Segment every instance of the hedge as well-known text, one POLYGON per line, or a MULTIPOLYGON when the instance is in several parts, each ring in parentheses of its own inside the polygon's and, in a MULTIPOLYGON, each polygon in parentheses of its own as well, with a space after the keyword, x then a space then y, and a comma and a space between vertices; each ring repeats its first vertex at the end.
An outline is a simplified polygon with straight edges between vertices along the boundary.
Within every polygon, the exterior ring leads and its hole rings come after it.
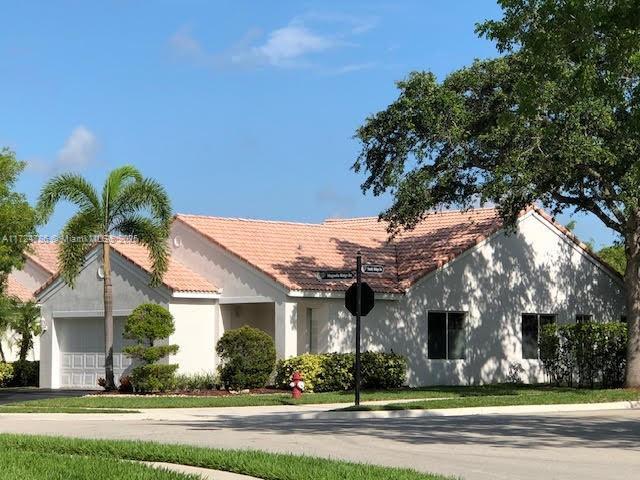
MULTIPOLYGON (((302 373, 307 391, 323 392, 332 391, 349 390, 354 388, 354 373, 355 355, 351 353, 330 353, 326 354, 305 354, 285 360, 281 360, 277 362, 275 383, 278 388, 288 389, 290 380, 293 372, 298 371, 302 373)), ((406 378, 407 362, 405 357, 394 353, 370 352, 364 352, 361 357, 362 367, 362 388, 371 389, 384 389, 397 388, 404 385, 406 378)))
POLYGON ((13 377, 13 366, 8 363, 0 362, 0 387, 6 386, 13 377))
POLYGON ((12 368, 12 373, 11 378, 7 379, 4 386, 13 387, 39 387, 39 361, 30 361, 26 360, 22 361, 19 360, 9 364, 12 368))
POLYGON ((597 383, 605 387, 615 387, 624 385, 626 361, 627 327, 625 323, 617 322, 605 323, 587 322, 586 323, 572 324, 558 326, 554 324, 547 325, 542 328, 540 338, 540 357, 546 372, 555 384, 572 386, 576 384, 582 387, 587 386, 593 388, 597 383))

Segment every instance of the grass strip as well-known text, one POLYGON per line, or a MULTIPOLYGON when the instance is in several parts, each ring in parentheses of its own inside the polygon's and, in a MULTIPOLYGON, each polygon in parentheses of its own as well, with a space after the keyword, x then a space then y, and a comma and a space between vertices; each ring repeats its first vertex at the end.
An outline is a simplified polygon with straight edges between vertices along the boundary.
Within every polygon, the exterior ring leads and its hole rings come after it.
MULTIPOLYGON (((82 456, 91 457, 97 460, 113 459, 166 462, 220 470, 253 476, 267 480, 444 480, 451 477, 422 473, 408 469, 400 469, 286 454, 274 454, 258 451, 213 449, 182 445, 170 445, 151 442, 111 440, 91 440, 55 437, 5 434, 0 434, 0 452, 30 452, 36 454, 49 454, 82 456)), ((17 476, 13 478, 30 478, 17 476)))
POLYGON ((134 463, 91 457, 66 456, 47 452, 21 451, 12 450, 0 450, 0 479, 5 480, 27 479, 32 480, 63 480, 76 479, 111 480, 199 480, 197 476, 177 473, 160 470, 134 463))
POLYGON ((615 390, 581 390, 558 392, 538 392, 507 395, 468 396, 464 397, 438 400, 420 401, 404 403, 392 403, 381 405, 365 405, 348 407, 340 410, 345 411, 405 410, 426 409, 430 410, 435 409, 478 407, 535 405, 602 403, 622 401, 635 401, 640 400, 640 391, 632 389, 619 389, 615 390))

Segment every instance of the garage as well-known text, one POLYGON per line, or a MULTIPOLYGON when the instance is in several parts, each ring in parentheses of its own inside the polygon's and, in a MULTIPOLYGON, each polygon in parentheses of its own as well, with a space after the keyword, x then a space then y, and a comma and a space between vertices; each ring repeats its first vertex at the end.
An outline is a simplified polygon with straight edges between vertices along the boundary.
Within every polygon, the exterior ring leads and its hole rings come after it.
MULTIPOLYGON (((104 322, 102 318, 92 317, 94 318, 60 318, 55 320, 55 327, 60 349, 60 384, 61 388, 84 389, 99 388, 97 379, 105 377, 104 330, 104 322)), ((122 374, 130 374, 131 360, 122 353, 123 341, 124 317, 115 317, 114 322, 114 373, 117 385, 122 374)))

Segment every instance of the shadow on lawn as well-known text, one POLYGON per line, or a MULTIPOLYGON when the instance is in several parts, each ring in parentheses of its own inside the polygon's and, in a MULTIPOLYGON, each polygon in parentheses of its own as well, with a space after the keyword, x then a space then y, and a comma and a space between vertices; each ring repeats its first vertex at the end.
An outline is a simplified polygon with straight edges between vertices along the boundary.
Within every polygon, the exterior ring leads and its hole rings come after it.
POLYGON ((480 416, 367 419, 334 419, 289 421, 287 412, 282 414, 242 417, 224 415, 210 421, 193 423, 185 422, 171 423, 193 430, 215 431, 229 429, 250 433, 270 433, 278 435, 302 434, 326 437, 329 442, 334 435, 356 435, 388 441, 402 442, 417 445, 444 444, 472 444, 477 443, 497 447, 523 448, 574 447, 626 449, 640 451, 640 414, 634 417, 576 416, 567 415, 525 416, 480 416))

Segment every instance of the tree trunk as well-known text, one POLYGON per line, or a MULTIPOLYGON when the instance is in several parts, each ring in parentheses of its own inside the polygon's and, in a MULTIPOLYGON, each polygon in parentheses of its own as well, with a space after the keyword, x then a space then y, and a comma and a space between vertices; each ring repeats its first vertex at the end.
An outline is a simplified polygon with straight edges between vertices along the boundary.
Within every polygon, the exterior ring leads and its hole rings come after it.
POLYGON ((625 278, 628 336, 626 382, 626 387, 640 387, 640 279, 639 275, 640 263, 640 211, 634 211, 630 216, 625 237, 627 262, 625 278))
POLYGON ((104 320, 105 342, 105 379, 106 381, 105 390, 115 390, 113 359, 113 332, 114 328, 113 321, 113 299, 111 278, 110 257, 110 249, 109 238, 103 239, 103 258, 104 282, 103 286, 104 298, 104 320))
POLYGON ((1 336, 0 339, 0 361, 4 363, 6 362, 6 358, 1 344, 1 336))

